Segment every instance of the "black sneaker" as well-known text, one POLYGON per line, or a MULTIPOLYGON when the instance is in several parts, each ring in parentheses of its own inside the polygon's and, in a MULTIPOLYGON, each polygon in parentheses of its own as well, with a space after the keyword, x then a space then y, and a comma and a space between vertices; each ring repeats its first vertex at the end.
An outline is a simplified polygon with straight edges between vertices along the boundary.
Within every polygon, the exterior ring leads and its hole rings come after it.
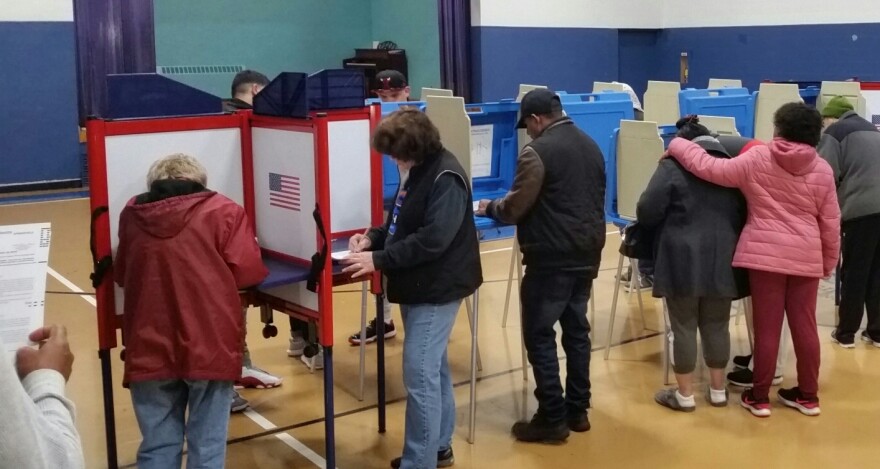
POLYGON ((591 429, 591 425, 589 421, 587 412, 584 412, 577 415, 569 415, 566 420, 566 424, 571 431, 580 433, 589 431, 591 429))
POLYGON ((746 369, 748 368, 752 358, 752 355, 745 355, 743 356, 735 356, 732 361, 735 368, 738 369, 746 369))
MULTIPOLYGON (((454 465, 454 456, 452 448, 447 449, 438 451, 437 456, 437 468, 441 468, 450 467, 454 465)), ((391 461, 391 467, 394 469, 398 469, 401 465, 402 458, 398 457, 391 461)))
MULTIPOLYGON (((727 379, 728 383, 735 386, 747 388, 752 386, 753 382, 753 371, 746 368, 727 373, 727 379)), ((771 385, 775 386, 780 385, 783 381, 783 376, 774 376, 771 385)))
POLYGON ((880 340, 874 340, 869 334, 867 330, 863 331, 862 332, 860 336, 861 340, 878 348, 880 348, 880 340))
POLYGON ((839 338, 837 328, 831 333, 832 342, 839 345, 842 348, 847 349, 851 349, 855 348, 854 338, 852 337, 846 338, 840 337, 839 338))
POLYGON ((780 389, 777 394, 781 403, 788 407, 793 408, 808 416, 818 416, 821 412, 819 405, 819 401, 818 397, 806 398, 797 386, 790 389, 780 389))
MULTIPOLYGON (((366 339, 365 343, 369 344, 375 342, 377 338, 377 320, 373 319, 367 326, 366 331, 366 339)), ((385 323, 385 331, 384 335, 385 339, 390 339, 396 336, 396 330, 393 321, 385 323)), ((356 346, 360 345, 361 341, 360 334, 362 333, 358 330, 356 333, 350 336, 348 340, 351 345, 356 346)))
POLYGON ((535 414, 531 421, 527 422, 523 421, 515 423, 512 428, 512 432, 516 439, 520 441, 527 442, 562 443, 568 438, 570 431, 565 421, 554 423, 549 422, 539 414, 535 414))

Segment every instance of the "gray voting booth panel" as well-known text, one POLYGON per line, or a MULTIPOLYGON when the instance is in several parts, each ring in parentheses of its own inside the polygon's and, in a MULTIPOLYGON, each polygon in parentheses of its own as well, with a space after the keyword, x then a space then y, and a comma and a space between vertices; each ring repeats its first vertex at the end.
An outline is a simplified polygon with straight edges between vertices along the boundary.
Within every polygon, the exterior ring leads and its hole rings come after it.
POLYGON ((656 122, 621 120, 617 146, 617 212, 622 219, 635 220, 637 203, 642 193, 646 188, 657 167, 658 162, 664 151, 664 147, 656 122))
POLYGON ((434 88, 422 87, 421 92, 420 101, 426 101, 428 97, 434 96, 449 97, 453 97, 453 91, 451 90, 434 88))
POLYGON ((710 78, 708 85, 708 89, 729 88, 742 88, 742 80, 736 79, 726 79, 710 78))
POLYGON ((759 88, 758 97, 755 107, 755 138, 765 142, 770 142, 773 138, 774 132, 773 117, 775 113, 782 105, 793 102, 803 102, 796 84, 762 83, 759 88))
POLYGON ((469 179, 471 178, 471 124, 470 119, 466 112, 464 99, 460 97, 448 97, 432 96, 427 98, 426 114, 439 130, 441 141, 446 148, 455 155, 459 162, 465 170, 469 179))
POLYGON ((644 120, 654 122, 660 125, 673 125, 680 117, 679 93, 681 90, 681 85, 677 82, 649 81, 647 90, 644 97, 644 120))
POLYGON ((861 86, 859 82, 843 82, 823 81, 821 85, 820 94, 816 102, 816 108, 821 112, 829 101, 836 96, 842 96, 848 100, 853 106, 856 112, 862 117, 867 118, 867 105, 866 100, 861 92, 861 86))
POLYGON ((740 136, 740 134, 736 127, 736 123, 735 118, 731 117, 698 115, 698 117, 701 124, 708 128, 709 130, 721 135, 736 136, 740 136))

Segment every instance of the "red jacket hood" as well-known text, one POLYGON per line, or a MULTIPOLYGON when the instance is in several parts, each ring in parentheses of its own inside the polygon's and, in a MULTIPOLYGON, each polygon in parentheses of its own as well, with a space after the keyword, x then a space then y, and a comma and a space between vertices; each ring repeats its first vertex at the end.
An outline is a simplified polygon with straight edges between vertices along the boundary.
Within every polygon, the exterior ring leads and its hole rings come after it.
POLYGON ((200 205, 217 193, 208 191, 173 197, 154 202, 142 204, 135 204, 135 198, 128 202, 128 206, 134 223, 151 236, 164 239, 173 237, 179 234, 189 222, 200 205))
POLYGON ((806 144, 793 142, 780 138, 775 138, 769 145, 773 159, 784 169, 791 174, 796 175, 804 175, 812 171, 818 161, 819 156, 815 148, 806 144))

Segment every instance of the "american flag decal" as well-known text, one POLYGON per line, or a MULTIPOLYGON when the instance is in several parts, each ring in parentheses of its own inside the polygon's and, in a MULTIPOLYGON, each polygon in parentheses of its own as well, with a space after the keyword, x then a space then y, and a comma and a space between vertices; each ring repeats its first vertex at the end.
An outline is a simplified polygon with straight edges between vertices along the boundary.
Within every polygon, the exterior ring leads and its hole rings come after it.
POLYGON ((301 211, 300 178, 276 173, 269 173, 269 205, 276 207, 297 212, 301 211))
POLYGON ((880 129, 880 115, 874 114, 871 120, 873 125, 879 129, 880 129))

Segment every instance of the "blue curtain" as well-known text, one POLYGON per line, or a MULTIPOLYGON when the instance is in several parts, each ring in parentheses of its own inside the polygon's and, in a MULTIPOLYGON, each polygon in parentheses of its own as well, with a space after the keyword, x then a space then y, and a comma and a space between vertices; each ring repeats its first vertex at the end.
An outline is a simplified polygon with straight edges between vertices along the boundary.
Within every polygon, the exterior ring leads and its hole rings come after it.
POLYGON ((106 105, 106 78, 107 74, 132 73, 154 73, 156 69, 154 30, 153 0, 125 0, 119 1, 97 0, 74 0, 74 17, 76 30, 79 98, 79 115, 81 124, 87 117, 101 115, 106 105))
POLYGON ((467 103, 471 101, 471 47, 470 40, 471 18, 471 9, 470 0, 438 0, 440 42, 441 80, 442 86, 447 89, 452 89, 455 95, 463 97, 467 103))

